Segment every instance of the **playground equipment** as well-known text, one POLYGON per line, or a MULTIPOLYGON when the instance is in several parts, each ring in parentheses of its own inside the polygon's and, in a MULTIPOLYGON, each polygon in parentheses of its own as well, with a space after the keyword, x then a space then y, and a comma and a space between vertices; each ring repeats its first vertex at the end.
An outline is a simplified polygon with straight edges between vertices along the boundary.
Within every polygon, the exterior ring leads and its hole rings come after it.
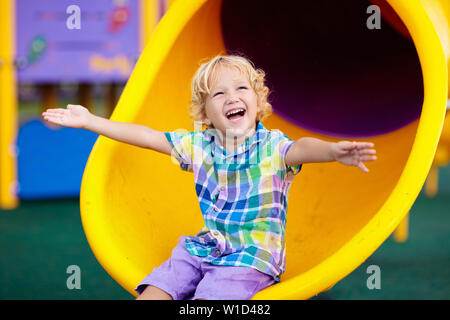
MULTIPOLYGON (((424 192, 427 197, 433 197, 438 193, 439 168, 447 165, 450 160, 450 114, 448 111, 450 104, 450 99, 447 104, 447 111, 444 122, 440 138, 433 161, 424 185, 424 192)), ((398 242, 406 242, 409 236, 409 212, 399 225, 393 234, 393 239, 398 242)))
POLYGON ((2 1, 0 4, 0 12, 5 13, 0 22, 0 124, 0 203, 3 208, 7 209, 17 207, 17 199, 15 195, 16 182, 16 176, 15 149, 13 143, 17 129, 17 112, 16 89, 16 75, 14 69, 14 34, 11 27, 14 23, 13 14, 14 7, 10 1, 2 1))
POLYGON ((444 123, 440 140, 437 148, 435 157, 431 168, 426 181, 425 188, 425 194, 429 197, 433 197, 437 194, 438 188, 438 174, 439 168, 447 165, 450 161, 450 113, 448 110, 447 112, 444 123))
POLYGON ((114 90, 118 83, 127 81, 133 66, 169 1, 126 0, 116 1, 105 0, 93 1, 84 0, 76 2, 76 6, 69 1, 49 0, 42 2, 23 0, 5 0, 0 3, 1 20, 0 28, 0 209, 11 209, 17 207, 20 199, 52 198, 78 196, 85 164, 97 135, 90 132, 76 135, 70 129, 50 126, 38 118, 25 122, 19 128, 18 121, 17 83, 35 84, 43 90, 42 108, 57 107, 57 87, 61 82, 79 83, 79 102, 89 108, 91 104, 90 92, 94 82, 108 84, 109 92, 105 100, 114 102, 107 104, 107 114, 111 113, 116 101, 114 90), (79 25, 75 28, 69 27, 76 10, 72 7, 78 7, 79 25), (58 140, 62 147, 52 148, 58 140))
MULTIPOLYGON (((143 124, 164 132, 181 128, 192 130, 187 111, 190 97, 190 81, 201 60, 220 53, 241 51, 267 72, 275 113, 265 123, 266 127, 281 130, 293 139, 311 135, 331 142, 344 139, 369 140, 376 145, 378 160, 368 166, 369 174, 334 163, 305 165, 291 187, 286 231, 287 268, 279 283, 258 293, 254 299, 305 299, 330 288, 364 262, 392 233, 408 212, 420 191, 432 163, 444 120, 448 86, 447 62, 449 57, 448 24, 450 10, 447 1, 389 0, 384 7, 398 25, 404 25, 412 41, 383 19, 381 29, 368 29, 365 25, 369 1, 303 2, 297 7, 280 7, 280 2, 181 0, 174 3, 160 23, 140 58, 112 115, 111 120, 143 124)), ((114 141, 101 135, 94 146, 84 172, 80 197, 82 222, 91 248, 106 271, 129 292, 155 267, 167 259, 181 235, 196 234, 203 225, 191 175, 181 171, 167 156, 114 141)))

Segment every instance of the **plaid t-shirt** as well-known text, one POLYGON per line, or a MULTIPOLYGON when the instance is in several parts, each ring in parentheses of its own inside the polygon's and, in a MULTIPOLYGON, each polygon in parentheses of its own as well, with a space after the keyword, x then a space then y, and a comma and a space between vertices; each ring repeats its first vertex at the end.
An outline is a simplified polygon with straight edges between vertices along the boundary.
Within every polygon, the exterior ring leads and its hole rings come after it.
POLYGON ((251 267, 271 276, 277 281, 285 269, 285 238, 287 199, 292 178, 301 170, 301 165, 287 166, 284 161, 287 151, 294 142, 278 130, 269 131, 259 122, 255 133, 233 152, 229 153, 222 145, 218 133, 213 129, 185 133, 169 132, 164 133, 172 147, 172 154, 179 163, 181 168, 194 174, 196 192, 205 224, 202 230, 195 236, 186 237, 186 248, 191 254, 204 257, 203 261, 213 264, 251 267))

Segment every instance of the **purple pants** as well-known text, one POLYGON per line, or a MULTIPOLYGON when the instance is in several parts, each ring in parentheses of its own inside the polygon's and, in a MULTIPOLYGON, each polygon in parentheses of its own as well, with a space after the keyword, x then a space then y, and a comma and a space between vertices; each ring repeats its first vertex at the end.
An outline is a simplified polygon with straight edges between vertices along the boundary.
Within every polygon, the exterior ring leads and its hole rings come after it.
POLYGON ((154 269, 151 274, 145 277, 135 290, 140 295, 148 285, 152 285, 161 289, 168 293, 175 300, 192 300, 196 299, 219 300, 246 300, 250 299, 259 291, 275 283, 275 280, 270 276, 250 267, 239 267, 214 265, 206 262, 202 262, 203 257, 196 256, 189 253, 185 246, 185 236, 179 238, 179 242, 172 252, 172 256, 160 266, 154 269))

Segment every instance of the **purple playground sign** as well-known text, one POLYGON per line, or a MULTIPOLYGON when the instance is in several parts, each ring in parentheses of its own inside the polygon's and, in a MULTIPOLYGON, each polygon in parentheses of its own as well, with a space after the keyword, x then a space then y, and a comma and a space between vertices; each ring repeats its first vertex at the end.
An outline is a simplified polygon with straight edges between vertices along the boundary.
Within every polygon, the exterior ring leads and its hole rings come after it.
POLYGON ((17 65, 19 82, 49 83, 56 82, 103 82, 126 81, 130 74, 139 55, 139 0, 16 0, 17 46, 17 65))

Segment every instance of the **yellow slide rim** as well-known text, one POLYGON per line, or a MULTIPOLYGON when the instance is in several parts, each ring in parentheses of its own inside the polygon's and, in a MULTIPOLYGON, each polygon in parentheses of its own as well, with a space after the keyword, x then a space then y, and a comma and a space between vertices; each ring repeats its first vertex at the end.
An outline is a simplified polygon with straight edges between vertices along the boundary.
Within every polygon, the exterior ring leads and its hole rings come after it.
MULTIPOLYGON (((432 163, 443 124, 447 99, 447 78, 446 57, 434 25, 420 0, 391 0, 388 1, 406 25, 416 46, 423 72, 424 86, 424 102, 415 140, 409 157, 399 180, 386 202, 372 219, 348 242, 322 262, 305 272, 293 277, 257 294, 253 299, 305 299, 323 291, 350 273, 369 257, 394 230, 407 213, 417 197, 425 180, 432 163)), ((81 216, 86 235, 93 252, 106 271, 131 293, 136 283, 131 283, 129 275, 137 273, 134 267, 123 259, 107 240, 108 236, 102 229, 103 217, 95 212, 104 212, 102 201, 94 201, 103 197, 102 191, 108 182, 108 168, 112 163, 102 163, 100 159, 109 159, 117 144, 104 137, 99 137, 88 160, 83 178, 80 197, 81 216), (95 180, 87 173, 95 169, 99 170, 95 174, 95 180)), ((127 84, 127 97, 135 96, 134 105, 141 106, 145 98, 141 92, 147 90, 156 77, 160 66, 165 60, 177 38, 189 20, 206 1, 202 0, 176 1, 156 29, 127 84)), ((127 108, 116 108, 111 119, 131 123, 139 110, 131 106, 127 108)), ((123 106, 127 101, 119 101, 123 106)), ((121 100, 126 96, 122 95, 121 100)))

